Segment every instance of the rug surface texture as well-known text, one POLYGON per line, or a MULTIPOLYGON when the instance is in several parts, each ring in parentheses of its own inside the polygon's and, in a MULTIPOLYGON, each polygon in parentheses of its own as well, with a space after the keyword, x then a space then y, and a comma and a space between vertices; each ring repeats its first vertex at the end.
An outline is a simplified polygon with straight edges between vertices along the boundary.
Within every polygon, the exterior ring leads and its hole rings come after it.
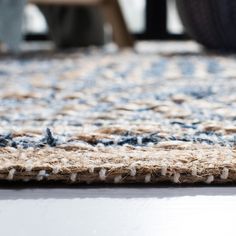
POLYGON ((150 50, 128 50, 117 52, 99 49, 88 49, 69 53, 58 53, 46 55, 21 56, 17 58, 4 57, 0 58, 0 180, 45 181, 57 181, 80 184, 89 183, 231 183, 236 183, 236 57, 232 55, 223 56, 201 52, 157 52, 150 50))

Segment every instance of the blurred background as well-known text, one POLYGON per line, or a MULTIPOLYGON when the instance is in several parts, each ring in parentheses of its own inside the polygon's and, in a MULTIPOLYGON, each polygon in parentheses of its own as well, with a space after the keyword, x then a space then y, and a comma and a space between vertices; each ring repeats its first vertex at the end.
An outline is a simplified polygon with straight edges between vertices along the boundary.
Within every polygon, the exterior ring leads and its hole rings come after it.
POLYGON ((71 0, 67 1, 61 0, 0 0, 0 42, 12 50, 18 50, 23 38, 25 42, 34 41, 52 42, 58 48, 84 47, 92 45, 101 46, 114 41, 120 47, 132 47, 135 42, 142 40, 186 40, 191 38, 209 49, 231 51, 236 51, 236 32, 235 28, 236 24, 236 2, 228 0, 216 0, 213 5, 211 0, 131 0, 128 1, 124 0, 71 0))

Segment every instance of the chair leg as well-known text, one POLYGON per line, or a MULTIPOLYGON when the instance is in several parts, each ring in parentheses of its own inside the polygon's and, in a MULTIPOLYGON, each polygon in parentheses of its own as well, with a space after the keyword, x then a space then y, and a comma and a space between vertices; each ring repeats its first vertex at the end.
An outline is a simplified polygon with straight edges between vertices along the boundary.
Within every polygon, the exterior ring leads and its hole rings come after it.
POLYGON ((102 4, 102 9, 105 17, 107 21, 111 23, 113 30, 114 39, 118 46, 122 48, 123 47, 133 47, 134 43, 134 41, 131 35, 128 30, 127 26, 122 13, 118 0, 105 0, 102 4))

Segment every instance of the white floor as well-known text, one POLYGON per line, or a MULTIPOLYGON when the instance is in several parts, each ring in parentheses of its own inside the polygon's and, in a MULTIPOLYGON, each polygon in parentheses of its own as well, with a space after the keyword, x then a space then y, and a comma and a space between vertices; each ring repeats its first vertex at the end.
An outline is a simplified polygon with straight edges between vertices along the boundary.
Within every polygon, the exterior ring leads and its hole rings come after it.
POLYGON ((146 236, 157 235, 163 236, 172 235, 180 236, 191 235, 235 235, 236 203, 236 188, 231 187, 219 188, 207 188, 200 187, 198 188, 88 188, 78 189, 74 188, 70 189, 55 188, 41 189, 37 188, 31 189, 0 189, 0 235, 9 236, 13 235, 22 236, 32 235, 36 236, 49 235, 65 236, 76 235, 99 235, 103 236, 130 235, 148 235, 146 236))

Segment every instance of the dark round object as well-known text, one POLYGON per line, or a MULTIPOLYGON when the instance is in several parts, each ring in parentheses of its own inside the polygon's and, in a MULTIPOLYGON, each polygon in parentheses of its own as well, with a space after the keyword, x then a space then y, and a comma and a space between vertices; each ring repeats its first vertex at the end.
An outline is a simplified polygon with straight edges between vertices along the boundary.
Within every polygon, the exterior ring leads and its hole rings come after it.
POLYGON ((38 6, 44 15, 48 24, 50 34, 52 39, 55 43, 57 47, 61 48, 78 47, 93 45, 99 46, 104 44, 104 24, 102 15, 100 11, 95 7, 87 7, 81 6, 77 7, 73 6, 38 6))
POLYGON ((212 49, 231 50, 236 51, 236 1, 232 0, 176 0, 177 4, 178 11, 187 32, 194 39, 208 48, 212 49))

